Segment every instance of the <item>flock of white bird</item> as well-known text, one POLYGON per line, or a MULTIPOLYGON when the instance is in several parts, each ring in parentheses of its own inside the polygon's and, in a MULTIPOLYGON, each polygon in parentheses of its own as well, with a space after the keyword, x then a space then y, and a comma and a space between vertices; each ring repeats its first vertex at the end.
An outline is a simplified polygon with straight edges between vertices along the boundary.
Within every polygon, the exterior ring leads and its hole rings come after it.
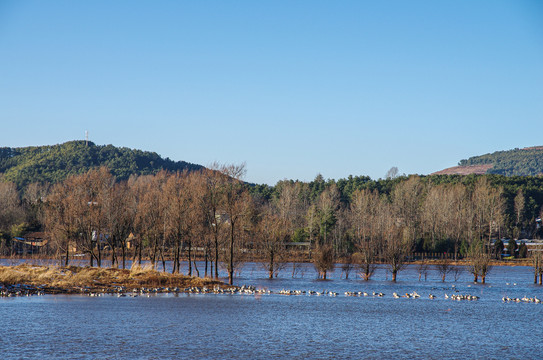
MULTIPOLYGON (((236 294, 259 295, 267 295, 274 294, 292 296, 299 296, 303 295, 312 296, 330 296, 335 297, 340 294, 334 291, 292 290, 283 289, 279 291, 274 291, 267 289, 263 289, 245 285, 240 287, 235 287, 221 288, 215 285, 213 288, 203 287, 173 288, 166 287, 156 288, 148 288, 144 287, 137 289, 129 290, 120 286, 111 290, 99 292, 93 292, 86 288, 79 289, 82 293, 92 297, 110 295, 115 295, 119 297, 136 297, 142 295, 148 296, 161 293, 165 293, 208 294, 236 294)), ((22 285, 7 286, 0 286, 0 297, 43 295, 44 291, 39 288, 34 288, 22 285)), ((529 297, 525 296, 520 298, 504 296, 501 300, 505 303, 532 303, 539 304, 543 302, 537 296, 529 297)), ((445 299, 460 301, 464 300, 471 301, 479 300, 479 297, 471 294, 459 294, 458 289, 453 289, 455 293, 444 295, 445 299)), ((350 297, 376 297, 380 298, 386 295, 382 292, 373 291, 369 293, 365 291, 345 291, 343 296, 350 297)), ((422 296, 415 291, 403 294, 392 293, 393 298, 398 299, 402 298, 413 299, 418 299, 422 296)), ((434 294, 429 293, 428 298, 432 300, 437 298, 434 294)))
POLYGON ((541 300, 538 298, 534 296, 535 297, 528 297, 524 296, 523 298, 515 298, 503 297, 502 300, 504 302, 514 302, 518 303, 522 302, 529 303, 541 303, 541 300))
MULTIPOLYGON (((325 291, 319 292, 313 291, 291 290, 287 290, 283 289, 278 292, 279 295, 317 295, 315 296, 323 295, 336 296, 339 294, 336 292, 325 291)), ((381 292, 377 292, 373 291, 371 294, 367 292, 357 291, 347 291, 343 294, 348 297, 383 297, 386 295, 381 292)), ((450 295, 445 294, 445 299, 458 300, 477 300, 480 298, 478 296, 467 294, 463 295, 457 294, 450 295)), ((397 299, 402 298, 408 298, 417 299, 422 297, 415 291, 401 295, 395 292, 393 292, 392 296, 397 299)), ((428 296, 429 299, 436 299, 436 296, 430 293, 428 296)))
MULTIPOLYGON (((267 295, 274 294, 292 296, 299 296, 303 295, 312 296, 330 296, 335 297, 340 294, 334 291, 292 290, 283 289, 276 292, 268 289, 258 289, 254 286, 244 286, 240 287, 231 287, 224 289, 217 286, 213 288, 201 287, 191 287, 182 289, 178 288, 147 288, 135 289, 131 292, 126 292, 121 288, 117 289, 117 292, 111 293, 102 293, 88 292, 87 295, 92 297, 96 296, 113 295, 120 297, 136 297, 139 295, 145 295, 149 296, 153 294, 164 293, 210 294, 235 294, 258 295, 267 295)), ((343 293, 347 297, 378 297, 380 298, 385 296, 384 292, 348 291, 343 293)), ((535 296, 533 297, 512 298, 504 296, 501 300, 505 303, 541 303, 542 301, 535 296)), ((444 294, 445 299, 460 301, 464 300, 471 301, 480 300, 479 296, 468 294, 444 294)), ((396 292, 392 293, 393 298, 398 299, 402 298, 411 299, 418 299, 422 296, 415 291, 410 293, 400 294, 396 292)), ((438 298, 430 292, 427 297, 432 300, 438 298)), ((3 294, 0 292, 0 296, 19 296, 23 294, 11 294, 13 295, 3 294)))

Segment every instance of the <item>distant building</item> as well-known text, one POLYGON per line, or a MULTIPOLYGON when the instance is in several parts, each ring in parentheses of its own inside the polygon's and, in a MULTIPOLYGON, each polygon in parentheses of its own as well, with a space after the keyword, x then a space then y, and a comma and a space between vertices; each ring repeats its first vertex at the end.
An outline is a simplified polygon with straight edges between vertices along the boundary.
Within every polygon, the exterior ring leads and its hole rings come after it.
MULTIPOLYGON (((517 240, 507 239, 501 239, 501 240, 506 250, 510 241, 515 241, 519 247, 521 244, 525 244, 527 248, 528 252, 539 251, 543 251, 543 240, 535 239, 521 239, 517 240)), ((497 240, 493 240, 492 243, 492 247, 496 241, 497 240)))
POLYGON ((24 237, 16 237, 12 239, 14 245, 13 248, 16 253, 21 255, 26 254, 39 254, 46 253, 48 249, 49 240, 45 233, 41 232, 34 232, 25 235, 24 237))

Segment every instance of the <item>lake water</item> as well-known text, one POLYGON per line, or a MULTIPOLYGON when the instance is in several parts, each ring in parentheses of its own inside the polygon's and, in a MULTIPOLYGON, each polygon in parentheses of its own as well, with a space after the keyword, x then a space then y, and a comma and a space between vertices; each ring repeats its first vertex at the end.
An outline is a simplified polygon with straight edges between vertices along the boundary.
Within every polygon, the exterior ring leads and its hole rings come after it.
POLYGON ((75 295, 48 295, 37 297, 0 299, 0 348, 3 359, 32 359, 37 358, 76 359, 268 359, 272 358, 317 359, 345 358, 380 359, 543 359, 543 304, 502 302, 502 296, 516 297, 535 296, 543 300, 543 288, 533 284, 532 268, 526 267, 493 267, 485 285, 473 284, 471 275, 462 272, 456 281, 451 273, 443 284, 436 271, 429 270, 426 280, 419 281, 418 266, 410 266, 398 274, 398 283, 391 283, 385 269, 379 269, 371 281, 364 282, 351 273, 347 281, 338 269, 328 281, 319 281, 310 263, 297 266, 294 279, 291 265, 287 266, 276 279, 267 280, 265 271, 256 264, 247 264, 236 279, 236 285, 246 284, 277 291, 282 289, 328 291, 337 291, 339 296, 316 296, 180 294, 168 294, 134 297, 90 297, 75 295), (444 298, 455 293, 478 295, 479 301, 456 301, 444 298), (406 294, 414 291, 421 295, 420 299, 393 298, 392 293, 406 294), (365 291, 371 294, 367 297, 346 297, 344 291, 365 291), (372 291, 385 293, 384 297, 371 296, 372 291), (437 297, 432 300, 427 296, 431 293, 437 297))

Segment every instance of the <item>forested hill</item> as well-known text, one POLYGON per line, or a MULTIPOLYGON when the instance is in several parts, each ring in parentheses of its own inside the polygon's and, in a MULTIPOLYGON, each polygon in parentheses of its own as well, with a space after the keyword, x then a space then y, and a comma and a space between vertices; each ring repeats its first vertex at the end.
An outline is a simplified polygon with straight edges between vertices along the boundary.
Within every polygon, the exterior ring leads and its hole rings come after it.
POLYGON ((62 144, 47 146, 38 146, 14 148, 6 147, 0 147, 0 179, 4 181, 11 181, 21 187, 33 182, 49 182, 53 183, 64 179, 70 175, 83 173, 92 168, 106 165, 118 179, 126 179, 133 174, 143 175, 156 173, 163 169, 171 171, 196 170, 204 167, 182 161, 173 161, 168 158, 163 158, 157 153, 107 145, 97 145, 91 142, 79 141, 71 141, 62 144))
POLYGON ((459 163, 460 166, 487 165, 492 165, 486 172, 490 174, 496 174, 508 176, 513 176, 517 175, 524 176, 534 176, 543 174, 543 146, 534 147, 504 151, 499 151, 489 154, 472 157, 466 160, 461 160, 459 163))

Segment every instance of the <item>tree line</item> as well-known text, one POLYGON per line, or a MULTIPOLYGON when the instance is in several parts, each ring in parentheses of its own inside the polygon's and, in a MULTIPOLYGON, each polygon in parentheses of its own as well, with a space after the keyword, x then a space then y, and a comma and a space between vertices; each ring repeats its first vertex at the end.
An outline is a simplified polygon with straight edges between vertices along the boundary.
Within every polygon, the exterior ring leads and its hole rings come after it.
MULTIPOLYGON (((141 263, 145 259, 165 269, 167 260, 173 260, 173 272, 179 272, 181 261, 187 261, 189 275, 219 277, 219 265, 226 269, 231 284, 238 268, 246 261, 261 261, 270 277, 274 276, 286 261, 302 261, 301 254, 309 257, 323 279, 339 259, 347 269, 352 265, 366 281, 370 279, 378 264, 386 264, 394 280, 415 252, 439 252, 453 258, 467 258, 475 280, 485 281, 492 259, 498 258, 503 249, 495 239, 525 235, 538 236, 537 218, 540 214, 541 178, 510 179, 493 175, 460 177, 454 176, 423 177, 414 175, 374 181, 367 177, 351 177, 337 181, 325 180, 319 174, 313 182, 281 181, 273 187, 243 183, 244 165, 214 165, 208 169, 178 172, 162 171, 153 175, 133 175, 126 179, 118 179, 105 167, 95 168, 53 184, 33 183, 19 191, 14 183, 0 182, 0 228, 4 255, 10 252, 12 237, 19 236, 29 229, 44 230, 50 238, 50 250, 67 265, 74 252, 86 254, 91 266, 101 266, 106 256, 113 266, 125 267, 128 259, 141 263), (195 250, 203 260, 204 268, 199 270, 195 261, 195 250)), ((535 259, 536 275, 541 276, 542 261, 535 259)), ((527 254, 513 249, 512 240, 507 250, 515 254, 527 254)), ((450 268, 445 265, 442 270, 443 278, 450 268)))

